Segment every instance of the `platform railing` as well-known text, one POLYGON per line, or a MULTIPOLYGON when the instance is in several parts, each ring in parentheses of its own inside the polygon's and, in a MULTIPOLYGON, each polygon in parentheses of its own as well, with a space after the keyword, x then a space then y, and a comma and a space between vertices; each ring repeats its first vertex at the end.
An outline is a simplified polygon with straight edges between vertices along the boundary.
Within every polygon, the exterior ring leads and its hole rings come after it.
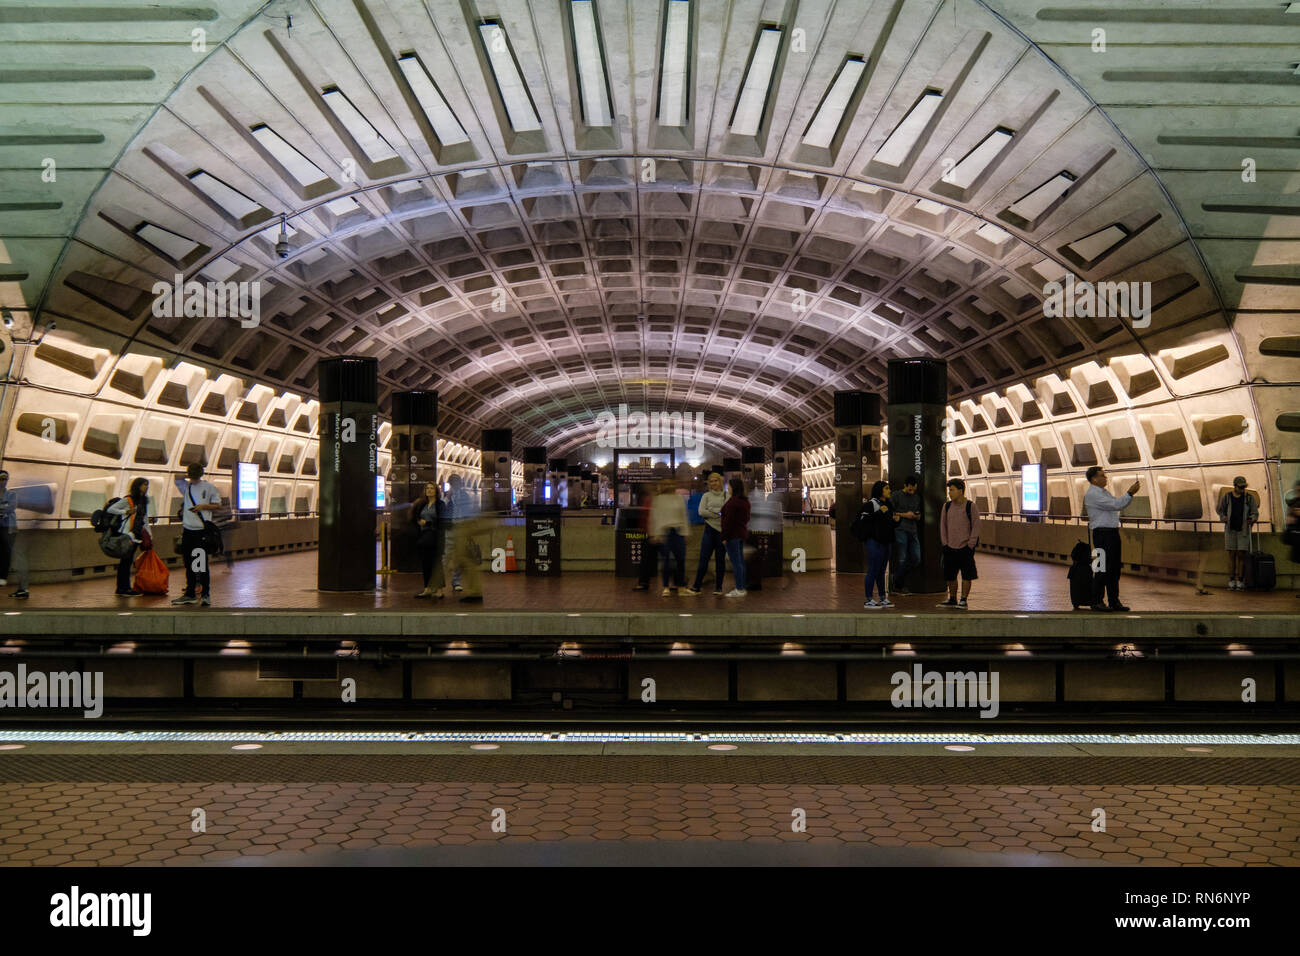
MULTIPOLYGON (((1153 530, 1166 530, 1200 532, 1223 530, 1223 519, 1216 518, 1204 519, 1160 518, 1133 518, 1120 515, 1121 528, 1149 528, 1153 530)), ((980 514, 982 519, 1019 522, 1029 524, 1087 525, 1089 517, 1081 515, 1025 515, 1012 512, 989 512, 980 514)), ((1260 520, 1254 526, 1255 533, 1272 533, 1277 530, 1272 522, 1260 520)))

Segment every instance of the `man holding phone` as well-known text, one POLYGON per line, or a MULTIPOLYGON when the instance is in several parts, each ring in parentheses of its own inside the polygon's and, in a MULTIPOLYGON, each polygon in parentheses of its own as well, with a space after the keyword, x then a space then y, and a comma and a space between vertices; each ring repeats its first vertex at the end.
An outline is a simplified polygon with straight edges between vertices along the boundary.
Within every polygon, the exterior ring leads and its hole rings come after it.
POLYGON ((172 601, 172 605, 190 605, 201 602, 196 595, 196 587, 202 587, 201 605, 206 607, 211 605, 210 564, 211 557, 205 546, 204 523, 212 521, 215 507, 221 504, 221 495, 213 484, 203 480, 204 469, 199 463, 191 463, 187 469, 187 479, 176 479, 176 486, 181 496, 181 510, 182 524, 181 547, 186 576, 186 588, 182 595, 172 601))
POLYGON ((1092 611, 1127 612, 1129 608, 1121 604, 1119 598, 1119 579, 1122 568, 1121 540, 1119 530, 1120 512, 1129 505, 1141 482, 1135 480, 1122 497, 1115 497, 1106 489, 1107 476, 1103 466, 1093 466, 1086 471, 1086 478, 1090 485, 1083 500, 1087 511, 1094 555, 1098 549, 1102 552, 1102 564, 1093 577, 1092 611), (1104 591, 1108 604, 1102 601, 1104 591))

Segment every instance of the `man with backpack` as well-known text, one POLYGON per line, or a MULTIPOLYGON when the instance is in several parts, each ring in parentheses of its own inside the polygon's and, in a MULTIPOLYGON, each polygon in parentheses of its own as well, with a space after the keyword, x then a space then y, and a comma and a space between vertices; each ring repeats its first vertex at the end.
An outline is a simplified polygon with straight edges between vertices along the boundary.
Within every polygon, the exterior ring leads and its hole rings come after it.
POLYGON ((177 479, 176 486, 181 495, 181 516, 182 522, 181 551, 186 574, 186 586, 182 595, 172 601, 172 605, 192 605, 199 602, 204 608, 211 605, 211 584, 210 563, 213 556, 209 549, 207 526, 212 522, 215 507, 221 505, 221 497, 217 488, 211 483, 203 480, 204 470, 201 464, 193 463, 187 467, 187 480, 177 479), (201 600, 195 593, 200 586, 202 590, 201 600))
POLYGON ((965 482, 959 478, 952 478, 948 483, 949 501, 944 504, 939 522, 943 569, 948 588, 948 598, 938 607, 967 609, 972 583, 978 576, 974 555, 978 543, 980 514, 976 505, 965 497, 965 482), (958 599, 957 578, 960 573, 962 580, 961 595, 958 599))

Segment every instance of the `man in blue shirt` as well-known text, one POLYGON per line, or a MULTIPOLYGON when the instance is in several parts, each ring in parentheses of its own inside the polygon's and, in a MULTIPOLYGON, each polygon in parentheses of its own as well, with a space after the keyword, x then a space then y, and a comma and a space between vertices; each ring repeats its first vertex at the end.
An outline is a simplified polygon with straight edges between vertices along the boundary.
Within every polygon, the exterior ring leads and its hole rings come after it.
POLYGON ((1097 550, 1102 550, 1102 562, 1093 579, 1092 610, 1126 612, 1129 608, 1121 604, 1119 598, 1119 579, 1122 568, 1122 555, 1119 528, 1120 512, 1130 504, 1140 485, 1136 479, 1122 497, 1115 497, 1106 490, 1107 476, 1102 466, 1093 466, 1087 470, 1086 477, 1090 485, 1083 501, 1087 511, 1094 555, 1097 550), (1109 603, 1102 603, 1103 591, 1109 603))

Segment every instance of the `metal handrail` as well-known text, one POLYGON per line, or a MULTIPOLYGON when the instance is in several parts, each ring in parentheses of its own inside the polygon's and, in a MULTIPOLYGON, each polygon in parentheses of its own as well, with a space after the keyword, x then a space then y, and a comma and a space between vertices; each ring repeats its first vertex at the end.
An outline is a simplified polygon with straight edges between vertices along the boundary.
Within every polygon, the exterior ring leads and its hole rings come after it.
MULTIPOLYGON (((1224 525, 1223 519, 1137 518, 1121 516, 1120 521, 1122 527, 1134 527, 1151 526, 1153 530, 1160 530, 1162 526, 1170 530, 1213 531, 1224 525)), ((1086 525, 1088 520, 1087 516, 1077 515, 1028 515, 1012 512, 990 512, 981 514, 980 518, 988 518, 1001 521, 1021 521, 1027 523, 1056 523, 1068 525, 1086 525)), ((1278 531, 1272 521, 1266 522, 1261 520, 1256 522, 1254 529, 1256 533, 1274 533, 1278 531)))
MULTIPOLYGON (((221 525, 232 524, 247 520, 269 520, 290 518, 319 517, 319 511, 307 511, 305 512, 231 512, 214 523, 221 525)), ((90 518, 21 517, 21 530, 36 530, 40 527, 48 527, 52 525, 57 530, 65 527, 90 529, 90 518)), ((174 515, 158 515, 147 518, 150 525, 170 525, 179 524, 181 520, 174 515)))

